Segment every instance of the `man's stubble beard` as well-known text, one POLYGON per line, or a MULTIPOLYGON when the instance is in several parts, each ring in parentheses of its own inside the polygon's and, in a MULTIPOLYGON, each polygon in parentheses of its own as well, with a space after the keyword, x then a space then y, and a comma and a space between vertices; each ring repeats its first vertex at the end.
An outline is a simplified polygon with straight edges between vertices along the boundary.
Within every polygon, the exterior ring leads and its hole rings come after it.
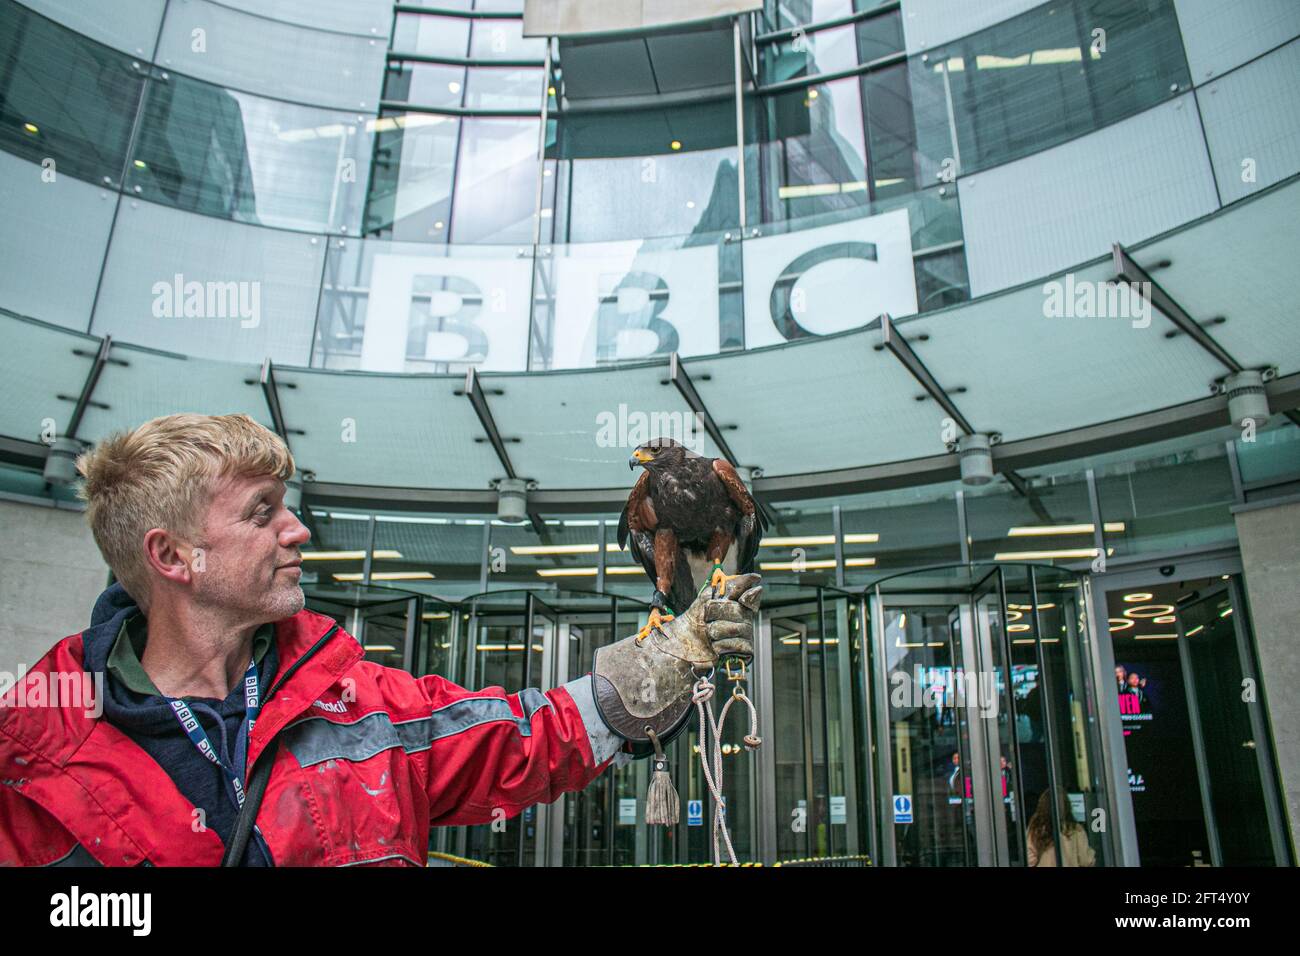
POLYGON ((234 584, 215 569, 209 569, 194 597, 197 602, 210 607, 219 608, 223 614, 240 621, 257 625, 281 620, 295 615, 305 607, 305 595, 299 583, 288 584, 278 583, 268 591, 263 592, 260 601, 250 602, 250 589, 234 584))

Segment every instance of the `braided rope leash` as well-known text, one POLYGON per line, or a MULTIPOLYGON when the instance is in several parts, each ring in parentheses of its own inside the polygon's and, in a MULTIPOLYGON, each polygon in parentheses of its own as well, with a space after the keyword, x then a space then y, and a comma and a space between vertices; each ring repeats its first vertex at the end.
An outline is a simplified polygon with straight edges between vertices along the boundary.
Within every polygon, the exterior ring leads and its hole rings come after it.
POLYGON ((713 671, 697 676, 692 695, 699 717, 699 746, 703 775, 713 800, 712 832, 714 865, 721 865, 721 843, 725 842, 728 858, 732 865, 739 865, 726 824, 723 793, 722 732, 730 708, 736 700, 742 701, 750 712, 750 733, 743 738, 745 746, 751 752, 761 745, 761 739, 758 735, 758 720, 754 705, 743 689, 746 671, 743 661, 738 675, 727 668, 728 676, 734 683, 733 691, 715 721, 711 702, 716 688, 712 682, 713 671), (710 756, 709 729, 712 733, 712 752, 710 756))

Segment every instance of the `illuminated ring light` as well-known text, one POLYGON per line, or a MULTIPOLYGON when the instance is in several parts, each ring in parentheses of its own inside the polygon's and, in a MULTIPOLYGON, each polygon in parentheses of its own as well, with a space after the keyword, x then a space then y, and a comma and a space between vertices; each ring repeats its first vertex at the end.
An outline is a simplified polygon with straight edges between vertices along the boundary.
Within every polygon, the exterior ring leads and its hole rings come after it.
POLYGON ((1171 614, 1153 618, 1151 623, 1164 624, 1176 623, 1176 616, 1171 614))
POLYGON ((1128 618, 1111 618, 1108 620, 1110 632, 1119 631, 1133 628, 1136 622, 1128 618))
POLYGON ((1019 620, 1024 616, 1023 611, 1017 610, 1009 610, 1005 612, 1007 621, 1011 622, 1019 620))
POLYGON ((1150 605, 1143 605, 1125 609, 1123 613, 1125 617, 1140 619, 1149 619, 1169 615, 1174 612, 1174 607, 1169 604, 1152 604, 1150 605))
POLYGON ((1134 603, 1153 599, 1153 594, 1149 592, 1135 592, 1130 594, 1124 595, 1123 599, 1125 602, 1134 603))
POLYGON ((1008 632, 1030 631, 1030 624, 1012 624, 1007 627, 1008 632))

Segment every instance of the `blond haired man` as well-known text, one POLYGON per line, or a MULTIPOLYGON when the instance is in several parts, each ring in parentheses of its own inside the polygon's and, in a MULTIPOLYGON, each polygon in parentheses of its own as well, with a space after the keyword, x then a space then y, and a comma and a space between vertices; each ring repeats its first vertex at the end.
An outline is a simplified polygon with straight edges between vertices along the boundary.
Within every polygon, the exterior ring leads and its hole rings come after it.
POLYGON ((307 610, 300 585, 302 550, 311 534, 284 502, 285 481, 294 474, 294 460, 280 438, 244 415, 162 417, 103 442, 79 459, 88 516, 98 546, 119 581, 100 596, 86 630, 61 641, 24 677, 29 682, 76 671, 103 678, 103 715, 33 700, 22 681, 0 701, 0 865, 423 865, 430 826, 490 823, 585 786, 611 763, 646 755, 685 728, 692 668, 726 653, 751 654, 752 617, 761 593, 756 575, 738 576, 717 598, 704 589, 694 605, 646 642, 630 637, 611 646, 592 674, 546 692, 531 688, 510 695, 497 686, 471 692, 435 675, 420 677, 365 661, 363 649, 331 619, 307 610), (682 647, 705 648, 704 658, 688 661, 682 647))

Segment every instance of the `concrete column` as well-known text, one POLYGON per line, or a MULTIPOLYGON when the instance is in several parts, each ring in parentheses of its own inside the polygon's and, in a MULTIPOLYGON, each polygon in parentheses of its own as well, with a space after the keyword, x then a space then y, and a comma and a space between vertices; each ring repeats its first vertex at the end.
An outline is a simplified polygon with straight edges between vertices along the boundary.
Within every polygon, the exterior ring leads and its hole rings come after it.
MULTIPOLYGON (((109 570, 101 558, 82 511, 3 499, 0 503, 0 671, 16 675, 21 665, 32 666, 61 638, 81 631, 89 621, 94 602, 107 585, 109 570)), ((8 684, 7 678, 0 677, 0 683, 8 684)))
POLYGON ((1300 498, 1296 496, 1272 502, 1251 503, 1233 508, 1262 679, 1267 693, 1269 717, 1277 754, 1277 768, 1293 845, 1300 846, 1300 696, 1293 691, 1300 683, 1300 642, 1297 638, 1296 623, 1300 618, 1300 498))

